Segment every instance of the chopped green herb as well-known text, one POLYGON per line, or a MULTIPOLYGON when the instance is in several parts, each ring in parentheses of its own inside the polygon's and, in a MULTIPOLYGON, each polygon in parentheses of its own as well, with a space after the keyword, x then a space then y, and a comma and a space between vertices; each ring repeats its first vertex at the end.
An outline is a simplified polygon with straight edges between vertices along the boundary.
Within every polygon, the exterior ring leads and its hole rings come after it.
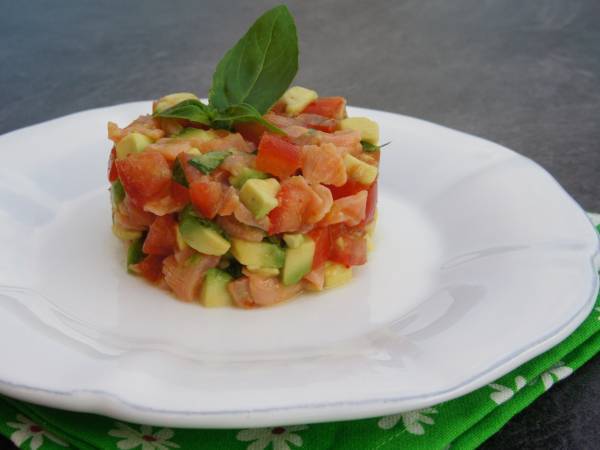
POLYGON ((209 174, 219 166, 224 160, 233 153, 230 151, 213 151, 200 155, 196 156, 190 159, 189 164, 201 171, 205 174, 209 174))
POLYGON ((241 277, 243 275, 242 272, 243 267, 241 263, 240 263, 236 260, 232 258, 229 264, 224 270, 226 272, 234 278, 236 279, 241 277))
POLYGON ((365 152, 373 152, 378 151, 382 148, 390 144, 392 142, 387 142, 379 146, 368 142, 366 141, 361 141, 361 144, 365 152))
POLYGON ((174 181, 187 188, 189 187, 189 184, 185 175, 185 173, 178 158, 175 161, 173 168, 172 174, 172 178, 174 181))
POLYGON ((154 113, 154 117, 172 118, 179 119, 185 119, 194 122, 206 125, 211 125, 212 119, 213 109, 207 105, 198 100, 192 99, 185 100, 173 106, 162 111, 158 111, 154 113))

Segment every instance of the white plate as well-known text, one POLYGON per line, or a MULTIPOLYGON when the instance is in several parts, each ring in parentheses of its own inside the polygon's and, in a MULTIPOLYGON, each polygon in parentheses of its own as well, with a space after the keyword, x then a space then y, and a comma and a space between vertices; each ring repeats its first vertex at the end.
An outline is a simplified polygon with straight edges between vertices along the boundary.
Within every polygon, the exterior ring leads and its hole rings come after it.
POLYGON ((548 173, 527 159, 488 141, 415 119, 384 112, 350 108, 350 115, 367 115, 381 124, 382 141, 393 141, 383 152, 379 225, 375 249, 367 266, 355 270, 355 279, 346 287, 316 295, 308 295, 274 308, 249 311, 232 309, 211 310, 175 301, 169 295, 124 272, 124 251, 111 233, 106 164, 109 147, 105 129, 108 119, 123 124, 151 108, 147 101, 82 112, 0 136, 0 286, 0 392, 21 399, 67 409, 100 413, 128 420, 171 426, 241 427, 361 418, 423 407, 463 395, 491 381, 559 342, 583 320, 593 305, 598 283, 593 261, 598 252, 597 235, 583 212, 548 173))

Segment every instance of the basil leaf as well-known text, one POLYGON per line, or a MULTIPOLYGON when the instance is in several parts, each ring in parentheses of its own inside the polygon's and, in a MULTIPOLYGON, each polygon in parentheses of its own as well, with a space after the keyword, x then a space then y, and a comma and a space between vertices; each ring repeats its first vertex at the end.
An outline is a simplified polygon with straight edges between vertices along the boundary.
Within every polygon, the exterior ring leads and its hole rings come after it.
POLYGON ((201 171, 207 175, 218 167, 223 161, 226 158, 233 153, 229 151, 212 151, 192 158, 189 160, 189 164, 201 171))
POLYGON ((189 187, 189 184, 185 175, 185 173, 178 157, 177 159, 176 157, 172 172, 172 178, 174 181, 187 188, 189 187))
POLYGON ((266 12, 253 24, 245 35, 225 55, 218 64, 214 74, 209 96, 209 104, 219 111, 223 111, 230 106, 245 103, 252 105, 262 115, 283 95, 298 71, 298 45, 296 28, 293 18, 285 5, 280 5, 266 12))
POLYGON ((154 113, 154 117, 172 118, 189 120, 189 121, 206 125, 210 125, 212 120, 211 119, 213 113, 213 109, 198 100, 192 99, 188 100, 185 100, 177 104, 172 107, 159 112, 154 113))
POLYGON ((362 147, 365 152, 373 152, 377 151, 391 143, 391 141, 378 146, 378 145, 373 144, 366 141, 361 141, 361 143, 362 147))
POLYGON ((239 122, 258 122, 270 131, 279 134, 285 134, 282 130, 265 120, 259 112, 251 104, 246 103, 230 106, 223 111, 216 113, 213 119, 216 122, 236 123, 239 122))

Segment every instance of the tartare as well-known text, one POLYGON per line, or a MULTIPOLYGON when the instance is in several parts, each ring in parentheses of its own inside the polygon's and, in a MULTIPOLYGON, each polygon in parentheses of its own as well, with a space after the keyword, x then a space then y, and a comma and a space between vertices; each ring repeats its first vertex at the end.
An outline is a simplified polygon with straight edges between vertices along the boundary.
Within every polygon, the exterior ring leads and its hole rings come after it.
POLYGON ((297 42, 294 22, 284 5, 266 12, 218 64, 207 104, 191 93, 172 93, 154 102, 151 113, 139 117, 122 129, 112 121, 108 125, 108 138, 113 142, 108 169, 112 203, 113 233, 127 245, 127 270, 173 292, 181 300, 200 303, 208 307, 231 306, 250 308, 277 304, 306 290, 317 291, 342 285, 351 279, 353 266, 365 264, 375 223, 380 152, 378 124, 365 117, 348 117, 344 97, 321 97, 315 91, 298 86, 288 87, 297 69, 297 42), (247 40, 260 43, 266 32, 284 47, 273 50, 273 44, 253 49, 254 56, 248 54, 247 40), (241 65, 248 80, 228 75, 241 65), (267 74, 270 58, 283 69, 267 74), (260 53, 263 61, 251 62, 260 53))

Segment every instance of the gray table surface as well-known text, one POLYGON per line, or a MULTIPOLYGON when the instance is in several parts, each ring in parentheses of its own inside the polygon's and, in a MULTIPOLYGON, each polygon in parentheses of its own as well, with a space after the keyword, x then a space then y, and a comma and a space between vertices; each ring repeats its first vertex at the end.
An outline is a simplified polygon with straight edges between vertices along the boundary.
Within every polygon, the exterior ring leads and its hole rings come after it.
MULTIPOLYGON (((300 28, 301 66, 296 82, 328 95, 345 95, 351 104, 416 116, 493 140, 530 157, 549 170, 585 209, 600 211, 600 4, 595 0, 440 0, 380 1, 309 0, 288 2, 300 28)), ((52 0, 27 3, 2 1, 0 30, 0 133, 85 109, 150 98, 174 91, 190 90, 206 94, 216 61, 271 1, 159 1, 100 2, 52 0)), ((600 360, 596 358, 517 417, 483 446, 488 449, 525 448, 590 448, 600 446, 600 405, 600 360)))

